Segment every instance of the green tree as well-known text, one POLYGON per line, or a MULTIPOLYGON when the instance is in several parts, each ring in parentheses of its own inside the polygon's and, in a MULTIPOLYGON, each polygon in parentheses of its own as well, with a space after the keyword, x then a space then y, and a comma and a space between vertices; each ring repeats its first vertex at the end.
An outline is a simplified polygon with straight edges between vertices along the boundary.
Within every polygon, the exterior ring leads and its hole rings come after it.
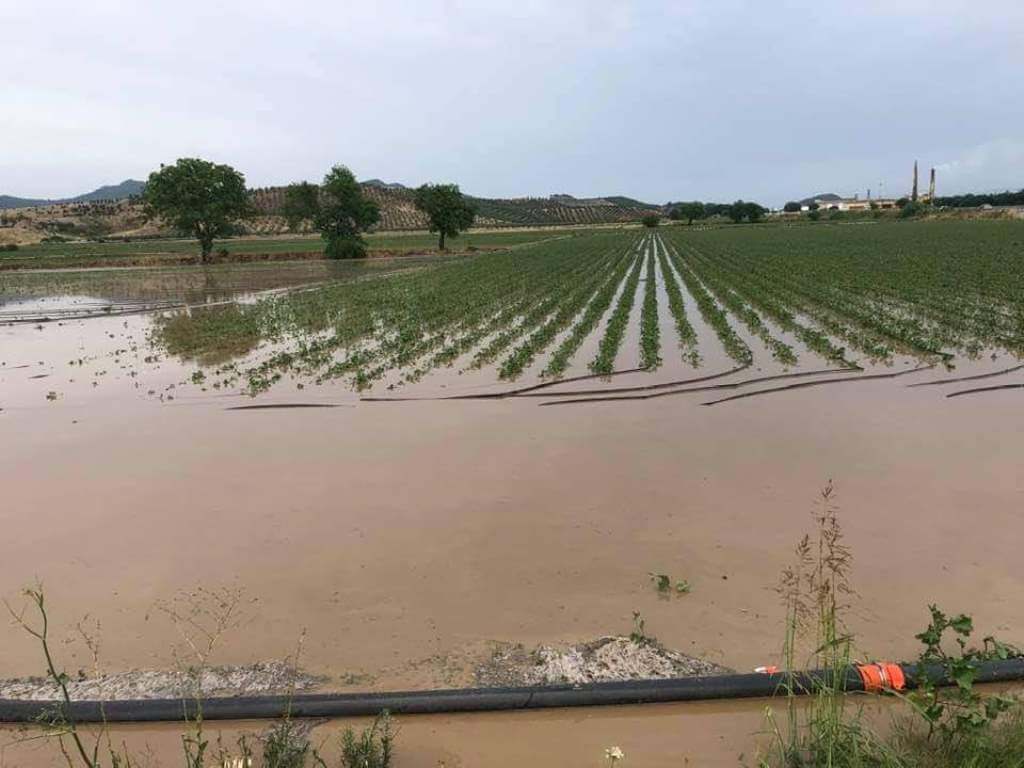
POLYGON ((446 237, 456 238, 458 234, 471 226, 476 216, 476 206, 465 198, 456 184, 425 184, 416 189, 414 202, 417 208, 427 216, 429 231, 439 235, 438 250, 444 250, 446 237))
POLYGON ((799 212, 801 210, 801 206, 799 202, 791 201, 785 203, 783 210, 784 212, 791 213, 799 212))
POLYGON ((660 222, 660 215, 652 213, 650 214, 646 214, 641 217, 641 222, 644 227, 650 228, 654 228, 658 226, 660 222))
POLYGON ((913 218, 923 213, 925 208, 923 204, 913 201, 907 201, 900 210, 899 218, 905 219, 909 218, 913 218))
POLYGON ((217 164, 197 158, 181 158, 174 165, 164 166, 150 174, 143 195, 147 216, 161 218, 183 232, 188 232, 200 242, 202 262, 208 261, 215 239, 233 234, 235 222, 253 215, 243 175, 228 165, 217 164))
POLYGON ((688 225, 691 225, 694 220, 705 218, 706 213, 704 204, 697 201, 681 203, 675 206, 670 213, 670 218, 677 220, 686 220, 688 225))
POLYGON ((326 175, 321 186, 321 193, 312 218, 315 226, 325 241, 327 257, 337 259, 366 257, 366 243, 360 235, 380 220, 380 210, 376 203, 364 196, 362 189, 349 169, 342 165, 335 165, 326 175))
POLYGON ((765 210, 758 204, 741 200, 737 200, 728 208, 728 217, 735 223, 746 221, 754 223, 760 220, 765 210))
POLYGON ((290 230, 295 231, 303 221, 313 221, 319 209, 319 189, 317 185, 304 181, 297 183, 293 183, 286 188, 281 212, 290 230))

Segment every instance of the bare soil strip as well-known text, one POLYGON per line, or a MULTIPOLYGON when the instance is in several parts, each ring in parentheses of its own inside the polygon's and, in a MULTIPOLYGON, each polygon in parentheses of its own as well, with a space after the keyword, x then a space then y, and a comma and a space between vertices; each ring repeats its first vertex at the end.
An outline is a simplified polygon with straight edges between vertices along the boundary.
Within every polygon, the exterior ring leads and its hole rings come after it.
POLYGON ((707 406, 760 395, 834 383, 858 382, 867 380, 890 379, 934 368, 935 364, 920 366, 910 370, 891 373, 865 375, 854 378, 838 378, 796 383, 789 385, 733 395, 713 401, 702 403, 702 405, 707 406))
POLYGON ((581 403, 590 403, 635 400, 645 400, 672 395, 729 389, 733 389, 752 384, 792 378, 798 378, 836 373, 854 373, 864 370, 856 366, 856 368, 832 368, 752 378, 738 382, 675 390, 667 391, 658 391, 653 393, 630 396, 626 395, 551 401, 541 403, 542 406, 581 403))
MULTIPOLYGON (((910 387, 937 386, 952 383, 981 380, 996 377, 1024 369, 1024 364, 1021 364, 993 372, 975 375, 922 382, 906 385, 910 387)), ((966 390, 969 392, 974 390, 966 390)))

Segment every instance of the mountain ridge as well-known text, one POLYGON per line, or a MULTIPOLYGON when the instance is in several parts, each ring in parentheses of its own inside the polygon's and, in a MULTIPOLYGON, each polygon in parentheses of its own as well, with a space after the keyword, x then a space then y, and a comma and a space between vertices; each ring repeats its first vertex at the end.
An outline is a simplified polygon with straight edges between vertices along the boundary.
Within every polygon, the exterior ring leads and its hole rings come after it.
POLYGON ((0 195, 0 209, 23 208, 94 202, 104 200, 121 200, 130 198, 141 194, 145 187, 145 182, 132 179, 126 179, 118 184, 101 186, 89 192, 72 197, 55 199, 23 198, 11 195, 0 195))

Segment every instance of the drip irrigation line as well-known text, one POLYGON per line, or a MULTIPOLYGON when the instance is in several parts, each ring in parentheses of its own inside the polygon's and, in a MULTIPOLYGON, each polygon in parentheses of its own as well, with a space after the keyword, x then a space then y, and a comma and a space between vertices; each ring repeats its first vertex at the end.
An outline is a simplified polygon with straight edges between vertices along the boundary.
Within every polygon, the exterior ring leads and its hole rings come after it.
POLYGON ((231 411, 260 410, 281 409, 309 409, 345 407, 341 404, 329 403, 286 403, 282 404, 260 404, 233 406, 225 407, 224 410, 231 411))
MULTIPOLYGON (((235 720, 291 718, 333 718, 377 715, 384 710, 402 715, 602 706, 771 697, 791 693, 802 695, 837 686, 834 673, 818 670, 795 672, 732 674, 716 676, 519 687, 454 689, 380 693, 338 693, 204 698, 199 702, 190 698, 96 701, 73 701, 63 714, 78 723, 179 722, 196 718, 200 711, 204 720, 235 720)), ((45 723, 64 707, 57 701, 21 700, 0 700, 0 723, 45 723)), ((1005 683, 1024 679, 1024 657, 981 662, 976 665, 974 683, 1005 683)), ((922 676, 938 685, 949 686, 954 684, 940 665, 899 664, 907 689, 914 689, 922 676)), ((868 691, 858 666, 849 666, 842 679, 842 690, 852 693, 868 691)))
POLYGON ((910 370, 892 373, 864 375, 853 378, 837 378, 798 383, 784 386, 742 393, 702 403, 701 405, 710 406, 730 401, 795 389, 837 383, 858 382, 868 380, 891 379, 933 368, 935 364, 920 366, 910 370))
POLYGON ((64 315, 25 317, 18 317, 11 319, 4 318, 0 321, 11 325, 18 324, 64 322, 92 319, 104 317, 115 317, 151 313, 183 308, 189 306, 182 303, 176 304, 156 305, 143 308, 134 308, 122 310, 83 312, 64 315))
POLYGON ((425 396, 421 397, 367 397, 361 398, 361 402, 394 402, 481 399, 498 399, 519 396, 529 392, 572 382, 597 379, 629 374, 646 372, 647 368, 637 367, 637 368, 617 370, 607 374, 588 374, 535 384, 515 389, 500 392, 456 395, 436 397, 425 396))
POLYGON ((1024 384, 1007 384, 1003 385, 999 385, 963 390, 947 394, 946 397, 949 398, 958 397, 967 395, 983 393, 1001 390, 1024 389, 1024 384))
POLYGON ((674 395, 730 389, 734 389, 751 384, 793 378, 798 378, 836 373, 855 373, 864 369, 857 367, 851 368, 822 369, 818 370, 751 378, 737 382, 665 391, 658 391, 646 394, 634 395, 619 395, 608 397, 596 397, 549 401, 539 404, 542 406, 604 402, 644 400, 674 395))
POLYGON ((610 394, 630 392, 653 391, 682 385, 713 380, 726 377, 743 371, 751 367, 752 363, 747 363, 726 371, 699 377, 655 384, 626 387, 569 391, 561 393, 530 393, 515 395, 519 397, 550 397, 557 394, 569 396, 610 394))
POLYGON ((995 377, 1018 371, 1024 369, 1024 364, 1014 366, 989 373, 968 376, 915 383, 907 386, 911 387, 934 386, 952 383, 981 380, 995 377))

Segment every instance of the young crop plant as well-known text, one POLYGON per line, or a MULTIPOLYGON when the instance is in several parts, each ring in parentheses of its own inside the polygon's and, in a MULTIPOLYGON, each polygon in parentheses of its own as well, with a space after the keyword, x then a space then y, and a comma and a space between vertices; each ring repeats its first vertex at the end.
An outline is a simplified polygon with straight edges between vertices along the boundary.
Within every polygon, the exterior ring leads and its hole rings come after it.
MULTIPOLYGON (((589 304, 569 335, 559 346, 553 354, 541 374, 543 378, 558 378, 562 376, 572 358, 589 334, 595 329, 614 299, 615 293, 628 271, 632 263, 629 259, 621 259, 613 272, 589 304)), ((632 246, 625 251, 629 254, 632 250, 632 246)))
POLYGON ((636 256, 633 266, 624 284, 622 292, 600 342, 598 352, 594 360, 590 364, 590 368, 595 374, 608 375, 614 371, 615 360, 618 350, 621 345, 635 298, 636 291, 643 262, 643 256, 636 256))
POLYGON ((749 307, 727 282, 721 281, 715 271, 702 268, 703 264, 693 259, 688 250, 688 261, 703 283, 711 292, 717 300, 736 316, 740 318, 751 332, 761 338, 776 360, 785 365, 795 365, 798 358, 791 347, 773 336, 756 311, 749 307))
POLYGON ((523 315, 519 323, 497 335, 485 346, 475 354, 470 367, 476 369, 492 363, 496 359, 518 339, 532 332, 543 323, 557 308, 567 292, 574 290, 582 281, 594 278, 607 268, 617 252, 610 250, 603 255, 598 255, 593 263, 587 258, 580 258, 575 261, 573 268, 558 274, 536 289, 538 301, 534 303, 531 310, 523 315))
POLYGON ((729 324, 726 313, 721 309, 686 263, 682 259, 677 252, 672 251, 671 255, 675 265, 688 291, 694 299, 703 318, 714 330, 730 357, 742 364, 750 364, 753 358, 751 350, 735 332, 729 324))
POLYGON ((696 369, 700 364, 700 357, 697 347, 697 336, 687 317, 682 293, 675 275, 668 262, 664 245, 659 241, 658 258, 665 284, 669 307, 676 329, 683 359, 696 369))
POLYGON ((660 335, 658 317, 657 286, 654 252, 654 246, 652 242, 648 247, 646 259, 646 280, 640 322, 641 344, 640 367, 651 370, 661 365, 660 348, 660 335))
MULTIPOLYGON (((551 342, 557 334, 570 324, 580 313, 588 302, 600 289, 600 281, 607 270, 593 270, 591 277, 583 282, 578 289, 567 295, 562 301, 553 315, 538 329, 531 334, 524 343, 518 346, 499 368, 499 378, 515 380, 551 342)), ((613 270, 616 263, 627 258, 624 251, 611 264, 613 270)))

